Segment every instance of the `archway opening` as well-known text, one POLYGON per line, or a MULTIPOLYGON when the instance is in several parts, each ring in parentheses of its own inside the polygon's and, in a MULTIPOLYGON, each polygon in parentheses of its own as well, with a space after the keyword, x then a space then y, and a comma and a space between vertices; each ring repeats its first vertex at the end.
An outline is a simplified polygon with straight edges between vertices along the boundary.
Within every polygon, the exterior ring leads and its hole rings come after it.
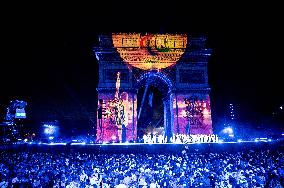
POLYGON ((140 139, 145 135, 157 135, 155 136, 163 135, 165 134, 164 125, 164 107, 162 93, 158 88, 158 87, 150 85, 147 89, 146 86, 139 88, 138 93, 138 98, 137 104, 139 110, 141 107, 141 113, 137 123, 137 135, 140 139), (144 92, 146 92, 144 101, 143 102, 143 98, 144 92), (143 105, 142 107, 140 106, 143 105))
POLYGON ((173 134, 173 115, 172 111, 173 107, 172 87, 172 83, 168 77, 162 73, 153 70, 144 74, 137 80, 136 87, 138 91, 137 95, 138 99, 137 104, 137 136, 139 140, 145 134, 149 135, 154 136, 153 134, 159 135, 163 135, 168 143, 173 134), (152 103, 152 108, 149 108, 149 102, 152 103))

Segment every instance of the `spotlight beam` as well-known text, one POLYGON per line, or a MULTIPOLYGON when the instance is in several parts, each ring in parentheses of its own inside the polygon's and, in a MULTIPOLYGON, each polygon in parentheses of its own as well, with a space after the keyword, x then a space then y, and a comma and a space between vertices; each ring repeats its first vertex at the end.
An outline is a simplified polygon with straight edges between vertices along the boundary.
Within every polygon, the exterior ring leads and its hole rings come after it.
POLYGON ((155 128, 158 126, 163 119, 165 117, 161 117, 154 127, 155 128))
POLYGON ((138 115, 138 119, 139 121, 140 117, 144 103, 146 96, 147 91, 149 86, 149 83, 146 83, 146 85, 143 96, 139 111, 138 115))

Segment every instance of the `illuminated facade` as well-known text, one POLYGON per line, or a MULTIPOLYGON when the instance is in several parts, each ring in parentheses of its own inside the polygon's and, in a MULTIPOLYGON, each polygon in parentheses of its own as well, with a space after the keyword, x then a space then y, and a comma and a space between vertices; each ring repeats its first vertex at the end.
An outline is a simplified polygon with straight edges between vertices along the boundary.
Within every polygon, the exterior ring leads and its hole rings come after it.
POLYGON ((162 93, 164 134, 168 141, 175 134, 213 134, 212 130, 212 126, 208 79, 207 72, 207 67, 208 59, 211 54, 211 50, 205 47, 206 38, 202 37, 195 38, 186 35, 172 34, 133 34, 117 33, 110 35, 99 35, 99 45, 93 49, 99 64, 99 81, 97 89, 98 93, 98 99, 102 114, 98 114, 97 125, 97 142, 108 142, 113 141, 117 142, 134 141, 137 139, 137 123, 140 116, 137 103, 138 89, 142 87, 148 88, 150 86, 157 88, 162 93))

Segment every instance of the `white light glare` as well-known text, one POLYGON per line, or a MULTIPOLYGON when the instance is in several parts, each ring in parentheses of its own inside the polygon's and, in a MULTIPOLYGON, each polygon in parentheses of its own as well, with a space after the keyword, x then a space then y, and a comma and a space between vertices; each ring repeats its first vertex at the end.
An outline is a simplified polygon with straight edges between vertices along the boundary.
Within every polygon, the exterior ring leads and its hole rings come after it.
POLYGON ((223 132, 231 135, 233 134, 233 129, 231 127, 227 127, 223 129, 223 132))

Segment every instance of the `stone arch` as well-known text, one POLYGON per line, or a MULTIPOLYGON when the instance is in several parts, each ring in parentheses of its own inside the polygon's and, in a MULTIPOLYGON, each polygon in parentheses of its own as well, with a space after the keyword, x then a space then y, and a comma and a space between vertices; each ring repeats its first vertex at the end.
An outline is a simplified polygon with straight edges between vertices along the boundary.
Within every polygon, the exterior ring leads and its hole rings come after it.
MULTIPOLYGON (((207 65, 213 49, 206 47, 206 37, 202 36, 198 37, 176 34, 147 34, 116 33, 109 35, 99 35, 99 44, 93 48, 99 67, 98 71, 99 79, 97 88, 98 94, 98 101, 103 100, 102 105, 105 110, 102 115, 102 119, 97 119, 97 124, 102 123, 102 132, 98 125, 96 129, 96 136, 101 138, 100 140, 107 143, 114 135, 120 135, 120 127, 119 123, 112 121, 116 115, 112 110, 115 99, 117 88, 117 73, 120 72, 119 96, 122 98, 123 102, 124 115, 122 119, 126 128, 126 141, 135 141, 137 138, 137 100, 138 88, 148 85, 154 85, 161 90, 164 109, 164 121, 166 135, 168 139, 174 134, 213 134, 212 125, 210 99, 210 87, 208 81, 208 76, 207 65), (151 48, 147 48, 143 42, 148 37, 153 37, 151 48), (191 112, 196 113, 198 110, 202 118, 197 121, 192 116, 191 112), (198 96, 196 103, 198 103, 198 108, 194 108, 191 99, 192 96, 198 96), (158 36, 160 44, 168 43, 165 49, 160 45, 155 45, 158 39, 151 36, 158 36)), ((121 133, 121 140, 117 141, 123 141, 121 133)))

